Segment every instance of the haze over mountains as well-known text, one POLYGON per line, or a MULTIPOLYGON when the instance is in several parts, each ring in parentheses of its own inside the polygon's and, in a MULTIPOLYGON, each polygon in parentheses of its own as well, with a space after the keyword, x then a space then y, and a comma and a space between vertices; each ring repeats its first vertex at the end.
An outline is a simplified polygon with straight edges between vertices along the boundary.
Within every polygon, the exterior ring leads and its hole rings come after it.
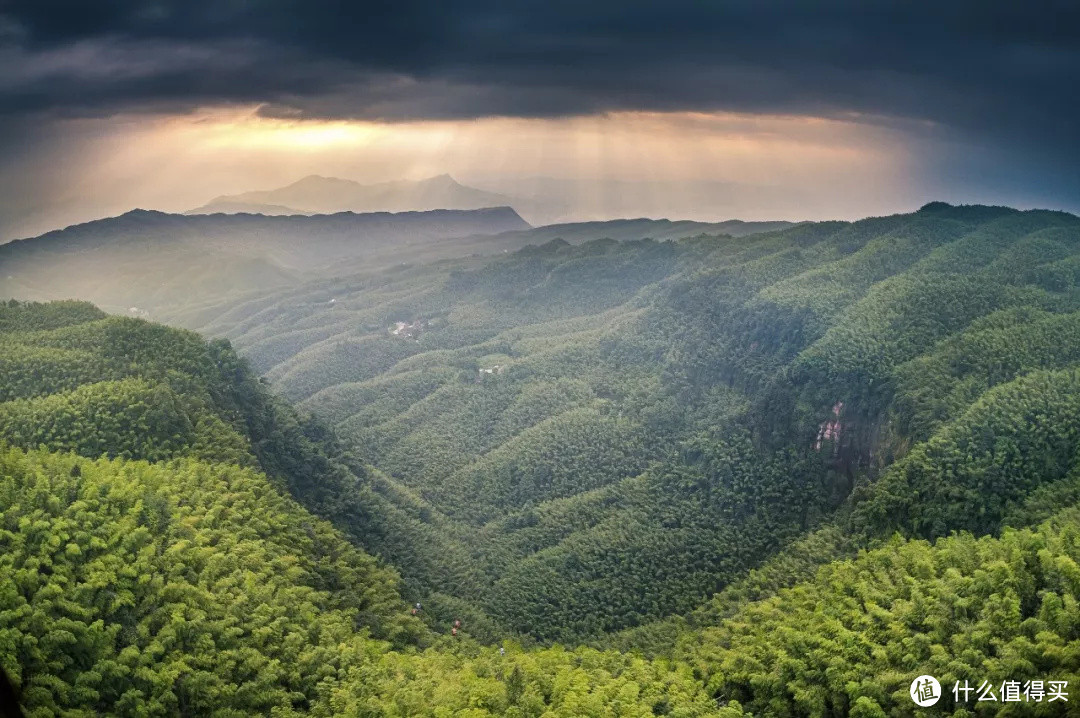
POLYGON ((557 239, 573 244, 599 239, 610 239, 623 241, 651 239, 657 241, 676 240, 701 235, 740 237, 792 227, 795 223, 783 221, 756 221, 730 220, 718 222, 705 222, 682 220, 637 218, 544 225, 525 230, 509 230, 498 235, 503 240, 521 239, 533 244, 540 244, 557 239))
POLYGON ((602 237, 621 240, 663 240, 704 234, 738 236, 785 227, 791 223, 730 221, 718 223, 640 219, 550 226, 532 228, 512 209, 506 206, 464 210, 442 209, 425 211, 281 215, 215 213, 182 215, 140 210, 0 245, 0 297, 18 297, 36 300, 78 298, 89 299, 109 311, 157 317, 173 316, 177 308, 235 299, 249 292, 290 287, 316 277, 326 278, 362 272, 372 272, 398 265, 507 252, 558 238, 574 244, 602 237))
MULTIPOLYGON (((572 223, 632 217, 673 218, 711 222, 733 217, 762 221, 780 218, 797 220, 837 218, 836 212, 830 213, 823 199, 827 187, 805 188, 795 192, 790 188, 744 181, 649 179, 590 178, 537 176, 533 177, 513 177, 477 178, 469 183, 485 189, 496 189, 512 198, 511 204, 532 224, 572 223)), ((859 191, 854 188, 848 191, 854 195, 859 191)))
MULTIPOLYGON (((446 174, 419 180, 399 180, 371 183, 314 174, 276 188, 219 195, 195 208, 183 209, 172 203, 152 202, 135 206, 188 215, 223 214, 259 214, 268 216, 387 212, 428 211, 438 209, 475 209, 510 206, 532 226, 640 218, 686 220, 704 223, 723 223, 733 217, 750 218, 756 221, 773 221, 780 195, 789 203, 798 201, 802 209, 785 215, 800 220, 822 216, 820 201, 812 192, 796 197, 778 188, 738 182, 583 179, 545 177, 513 178, 488 178, 465 184, 446 174)), ((16 213, 0 216, 0 242, 109 217, 98 214, 99 207, 80 209, 73 207, 26 217, 16 213)), ((123 207, 114 209, 115 215, 124 214, 123 207)))
POLYGON ((220 196, 204 205, 188 211, 187 214, 234 213, 244 212, 271 215, 294 214, 323 214, 347 211, 359 213, 417 211, 440 209, 475 209, 512 205, 511 199, 502 195, 461 185, 448 174, 416 181, 404 180, 371 184, 364 184, 344 179, 311 175, 286 186, 275 189, 220 196))
MULTIPOLYGON (((620 181, 609 179, 588 180, 545 177, 487 180, 488 189, 479 189, 444 174, 417 181, 404 180, 367 184, 339 178, 311 175, 280 188, 223 195, 184 213, 188 214, 251 213, 270 215, 314 214, 339 212, 418 211, 434 209, 470 209, 509 205, 533 225, 564 224, 638 217, 680 219, 714 223, 738 215, 770 220, 781 189, 736 182, 696 181, 620 181)), ((820 214, 811 194, 805 195, 805 217, 820 214)), ((786 201, 796 200, 788 193, 786 201)))
POLYGON ((476 210, 437 210, 421 212, 316 215, 310 216, 212 215, 180 215, 141 210, 0 245, 0 295, 39 299, 81 297, 94 301, 111 311, 154 311, 165 306, 217 299, 253 290, 285 286, 318 269, 322 276, 333 276, 344 263, 355 261, 370 271, 408 260, 431 259, 493 249, 484 238, 504 231, 528 229, 529 225, 507 206, 476 210), (469 236, 475 239, 445 244, 446 239, 469 236))

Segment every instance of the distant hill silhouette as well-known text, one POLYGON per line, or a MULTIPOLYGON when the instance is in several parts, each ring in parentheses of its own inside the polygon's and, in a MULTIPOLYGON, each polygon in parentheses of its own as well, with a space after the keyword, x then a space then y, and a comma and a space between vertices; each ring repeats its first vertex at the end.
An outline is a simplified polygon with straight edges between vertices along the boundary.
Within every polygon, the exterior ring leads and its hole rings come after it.
POLYGON ((556 239, 575 245, 594 240, 666 240, 705 235, 741 236, 785 228, 789 222, 705 222, 640 219, 588 222, 531 228, 510 206, 481 209, 273 216, 251 213, 199 215, 170 214, 143 209, 0 245, 0 299, 11 297, 39 300, 78 298, 90 300, 109 311, 172 321, 179 316, 194 317, 220 304, 236 302, 254 293, 289 291, 310 280, 376 273, 393 268, 456 258, 512 252, 530 245, 543 245, 556 239))
POLYGON ((511 205, 511 200, 506 196, 462 185, 447 174, 416 181, 405 180, 372 184, 365 184, 343 179, 312 175, 284 187, 271 190, 245 192, 240 194, 219 196, 203 206, 190 210, 186 214, 234 213, 245 212, 269 215, 320 214, 340 212, 417 211, 440 209, 474 209, 511 205))
POLYGON ((163 305, 214 300, 249 291, 289 285, 308 273, 333 274, 335 265, 348 261, 372 268, 397 264, 418 257, 437 259, 475 251, 474 242, 447 242, 459 236, 480 237, 530 227, 512 208, 500 207, 476 210, 440 210, 421 212, 355 214, 350 212, 312 216, 267 216, 248 214, 194 216, 139 210, 0 245, 0 296, 39 299, 78 297, 90 299, 113 311, 151 311, 163 305))
POLYGON ((555 224, 520 230, 510 230, 497 236, 500 241, 519 237, 528 239, 528 243, 541 244, 554 239, 561 239, 571 244, 576 244, 598 238, 626 241, 649 239, 657 241, 673 240, 702 235, 726 235, 737 237, 783 229, 793 226, 794 222, 778 221, 753 221, 731 220, 716 222, 704 222, 681 220, 635 218, 555 224))

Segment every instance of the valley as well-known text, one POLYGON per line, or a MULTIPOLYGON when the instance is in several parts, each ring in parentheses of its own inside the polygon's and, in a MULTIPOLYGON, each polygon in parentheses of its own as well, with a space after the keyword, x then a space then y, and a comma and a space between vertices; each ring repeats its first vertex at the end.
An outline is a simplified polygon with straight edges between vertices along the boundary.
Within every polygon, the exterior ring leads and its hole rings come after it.
MULTIPOLYGON (((255 287, 242 295, 158 303, 154 317, 200 333, 104 313, 83 302, 7 303, 0 314, 0 435, 8 446, 3 534, 12 575, 0 610, 4 667, 29 687, 32 706, 120 706, 119 677, 144 650, 159 656, 164 627, 153 598, 95 598, 93 571, 136 548, 108 536, 144 530, 160 558, 137 573, 175 577, 209 594, 176 589, 172 614, 187 616, 166 648, 194 677, 180 685, 156 677, 125 699, 133 710, 170 713, 182 703, 317 714, 436 715, 433 706, 472 705, 479 715, 607 715, 614 704, 681 715, 886 715, 907 709, 909 676, 928 672, 945 680, 1076 675, 1079 620, 1075 592, 1078 408, 1080 219, 1066 213, 932 203, 913 213, 848 222, 806 223, 733 236, 692 224, 682 238, 651 239, 670 227, 653 221, 515 230, 487 235, 499 252, 472 253, 481 236, 442 239, 408 263, 414 244, 336 264, 334 275, 296 273, 282 286, 255 287), (268 556, 282 570, 279 600, 293 612, 293 589, 322 617, 307 627, 279 623, 274 636, 232 618, 212 551, 234 533, 268 556), (300 639, 312 656, 281 654, 293 673, 244 672, 224 656, 255 646, 268 656, 300 639), (63 610, 83 659, 62 661, 63 643, 40 643, 40 617, 63 610), (42 561, 61 568, 50 589, 29 579, 42 561), (255 512, 279 529, 233 526, 255 512), (58 589, 87 608, 42 603, 58 589), (197 645, 214 646, 197 668, 187 656, 197 645), (206 545, 206 556, 172 553, 189 545, 206 545), (95 630, 120 631, 102 644, 95 630)), ((232 581, 265 582, 254 565, 230 568, 232 581)), ((46 273, 49 255, 29 253, 46 273)))
POLYGON ((0 718, 1053 718, 1080 715, 1080 106, 1080 3, 896 2, 405 2, 150 0, 0 2, 0 718))

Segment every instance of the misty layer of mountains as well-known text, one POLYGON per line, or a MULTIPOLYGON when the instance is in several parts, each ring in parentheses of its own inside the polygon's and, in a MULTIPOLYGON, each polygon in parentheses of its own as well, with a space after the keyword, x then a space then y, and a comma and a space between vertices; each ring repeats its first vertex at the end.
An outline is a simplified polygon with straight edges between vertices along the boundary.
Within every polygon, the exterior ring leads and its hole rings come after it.
MULTIPOLYGON (((479 177, 464 184, 445 174, 418 180, 400 180, 368 184, 340 178, 310 175, 282 187, 220 195, 190 210, 172 206, 158 209, 192 215, 215 214, 308 215, 316 214, 424 211, 439 209, 478 209, 509 206, 532 226, 612 220, 631 217, 674 218, 711 223, 734 217, 748 217, 760 220, 773 220, 781 200, 801 207, 795 218, 801 220, 821 214, 820 204, 811 196, 778 196, 779 189, 733 182, 649 180, 629 181, 602 179, 536 177, 479 177)), ((100 207, 75 204, 35 207, 0 217, 0 243, 121 214, 130 206, 115 206, 106 214, 100 207)))
MULTIPOLYGON (((534 226, 631 217, 678 217, 711 223, 718 217, 746 215, 770 217, 779 198, 777 189, 740 183, 712 181, 632 181, 572 179, 544 177, 492 179, 480 182, 484 188, 462 183, 446 174, 419 180, 405 180, 368 184, 338 178, 310 175, 284 187, 219 196, 186 214, 247 213, 270 215, 314 214, 339 212, 418 211, 433 209, 472 209, 508 205, 534 226)), ((805 202, 807 214, 814 214, 814 200, 809 197, 794 198, 788 193, 781 199, 805 202)))
POLYGON ((190 210, 185 214, 246 213, 273 215, 325 214, 347 211, 356 213, 419 211, 439 209, 479 209, 513 204, 509 197, 464 186, 446 174, 418 181, 403 180, 366 185, 349 180, 312 175, 284 187, 263 191, 253 191, 217 197, 203 206, 190 210))
POLYGON ((188 216, 137 210, 118 217, 69 227, 34 238, 0 245, 0 294, 36 299, 85 297, 110 310, 133 308, 152 311, 159 307, 289 285, 308 272, 333 273, 354 261, 369 269, 379 269, 411 257, 434 259, 462 249, 481 251, 467 242, 452 249, 439 247, 442 240, 454 237, 480 237, 530 227, 512 209, 506 207, 464 211, 442 210, 423 212, 283 216, 237 215, 188 216))
POLYGON ((185 215, 136 210, 117 217, 95 221, 0 245, 0 296, 36 300, 85 298, 110 311, 162 318, 174 317, 177 311, 273 289, 286 289, 314 277, 335 277, 457 257, 503 253, 558 238, 574 244, 598 237, 621 240, 662 239, 703 234, 737 236, 784 227, 789 223, 734 221, 714 223, 640 219, 531 228, 513 209, 505 206, 463 210, 441 209, 426 211, 289 215, 239 214, 185 215))

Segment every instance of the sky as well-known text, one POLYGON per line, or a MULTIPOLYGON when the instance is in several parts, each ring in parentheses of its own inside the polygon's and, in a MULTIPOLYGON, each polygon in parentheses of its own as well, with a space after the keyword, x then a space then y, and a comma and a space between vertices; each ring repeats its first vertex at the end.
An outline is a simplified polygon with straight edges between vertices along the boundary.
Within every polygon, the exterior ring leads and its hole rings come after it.
POLYGON ((930 200, 1080 210, 1080 2, 1056 1, 941 0, 932 4, 865 0, 802 2, 686 0, 608 2, 407 0, 392 2, 209 0, 3 0, 0 4, 0 241, 139 207, 183 212, 221 194, 273 188, 312 173, 373 182, 450 173, 461 182, 515 196, 549 193, 573 200, 565 218, 599 218, 616 212, 701 219, 848 219, 913 209, 930 200))

